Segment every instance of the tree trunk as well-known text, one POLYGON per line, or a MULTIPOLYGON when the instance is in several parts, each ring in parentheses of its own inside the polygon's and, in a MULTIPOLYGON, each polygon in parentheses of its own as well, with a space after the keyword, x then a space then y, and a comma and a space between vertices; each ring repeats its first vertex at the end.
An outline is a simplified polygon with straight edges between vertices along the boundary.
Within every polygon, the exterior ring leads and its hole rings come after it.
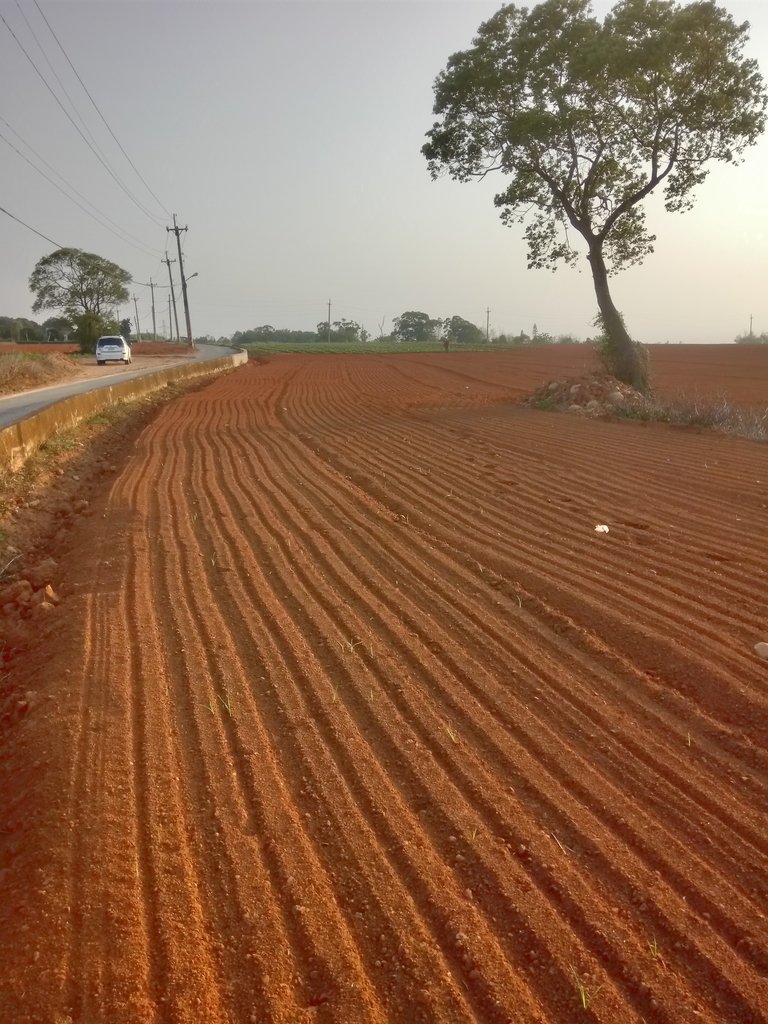
POLYGON ((590 246, 589 258, 598 305, 602 318, 604 329, 610 342, 610 356, 611 368, 618 379, 642 392, 646 391, 648 386, 647 371, 639 346, 633 342, 614 303, 610 294, 607 269, 603 258, 601 245, 590 246))

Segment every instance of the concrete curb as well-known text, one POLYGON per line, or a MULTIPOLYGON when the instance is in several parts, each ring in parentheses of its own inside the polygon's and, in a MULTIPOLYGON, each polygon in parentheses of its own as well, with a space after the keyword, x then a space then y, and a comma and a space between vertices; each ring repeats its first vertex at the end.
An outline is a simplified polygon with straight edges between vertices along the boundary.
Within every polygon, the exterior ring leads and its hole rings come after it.
POLYGON ((187 363, 125 382, 107 386, 62 400, 37 413, 0 430, 0 466, 16 471, 35 450, 50 437, 60 431, 70 429, 83 419, 107 407, 150 393, 173 381, 225 372, 247 362, 248 354, 244 351, 219 359, 196 363, 187 363))

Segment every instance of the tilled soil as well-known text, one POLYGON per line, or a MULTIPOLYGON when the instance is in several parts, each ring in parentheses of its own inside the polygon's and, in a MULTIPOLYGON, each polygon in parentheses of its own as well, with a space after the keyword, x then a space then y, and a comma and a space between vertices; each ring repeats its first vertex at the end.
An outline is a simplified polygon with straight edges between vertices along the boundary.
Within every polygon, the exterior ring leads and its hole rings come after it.
POLYGON ((710 433, 541 412, 515 403, 548 377, 583 371, 584 354, 569 348, 515 362, 508 354, 353 357, 276 357, 253 363, 165 406, 91 502, 59 557, 61 603, 37 646, 10 669, 29 710, 2 731, 0 1020, 57 1024, 473 1022, 477 1024, 751 1024, 768 1021, 768 838, 766 834, 768 665, 752 649, 768 632, 765 549, 768 488, 765 445, 710 433))

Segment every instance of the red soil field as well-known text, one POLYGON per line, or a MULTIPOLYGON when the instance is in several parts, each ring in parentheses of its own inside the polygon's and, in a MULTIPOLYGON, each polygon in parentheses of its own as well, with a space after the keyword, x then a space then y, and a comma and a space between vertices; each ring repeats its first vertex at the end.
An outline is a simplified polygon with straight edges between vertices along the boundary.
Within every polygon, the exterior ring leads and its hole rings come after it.
MULTIPOLYGON (((768 666, 752 649, 766 634, 766 446, 707 432, 548 413, 516 404, 522 392, 585 367, 583 350, 554 348, 529 353, 266 357, 164 405, 56 554, 62 599, 47 636, 10 668, 15 687, 31 692, 27 716, 3 727, 1 767, 0 1021, 66 1024, 471 1022, 475 1024, 755 1024, 768 1021, 768 839, 765 814, 768 791, 768 666)), ((732 350, 753 369, 732 374, 731 398, 749 401, 766 357, 732 350)), ((724 369, 698 349, 694 383, 705 391, 729 386, 724 369)), ((676 383, 683 354, 672 347, 654 362, 660 382, 676 383)))
POLYGON ((55 352, 67 354, 79 352, 80 348, 79 344, 75 343, 26 343, 0 342, 0 352, 7 353, 20 352, 42 354, 50 354, 55 352))

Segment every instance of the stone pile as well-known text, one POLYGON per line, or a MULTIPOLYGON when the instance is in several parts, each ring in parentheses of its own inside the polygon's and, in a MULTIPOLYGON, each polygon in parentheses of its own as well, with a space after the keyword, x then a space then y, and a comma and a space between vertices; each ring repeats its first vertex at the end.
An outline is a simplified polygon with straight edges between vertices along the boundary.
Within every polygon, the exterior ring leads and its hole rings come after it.
POLYGON ((607 374, 592 373, 588 375, 560 379, 541 386, 526 400, 525 405, 551 407, 581 414, 585 413, 596 416, 613 413, 623 408, 636 408, 645 404, 645 399, 640 392, 607 374))
POLYGON ((0 639, 6 639, 18 632, 13 627, 21 621, 28 620, 36 621, 49 617, 61 600, 51 584, 54 574, 58 567, 57 562, 50 557, 37 564, 20 572, 15 580, 0 586, 0 639))

